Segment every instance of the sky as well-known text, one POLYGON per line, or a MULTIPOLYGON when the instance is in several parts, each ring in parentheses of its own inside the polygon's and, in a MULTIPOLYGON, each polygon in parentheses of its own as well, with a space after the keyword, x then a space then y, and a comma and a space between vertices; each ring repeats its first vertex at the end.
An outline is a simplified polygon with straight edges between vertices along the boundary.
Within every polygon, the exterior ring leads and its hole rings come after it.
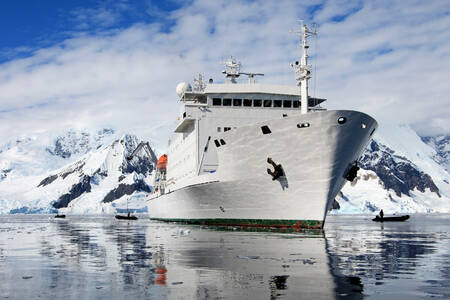
POLYGON ((179 112, 175 87, 180 82, 191 82, 200 73, 206 78, 213 78, 216 83, 224 81, 221 62, 231 55, 241 61, 243 70, 265 74, 259 81, 263 83, 292 85, 296 83, 290 63, 300 59, 299 37, 289 31, 299 29, 299 20, 318 25, 318 37, 311 39, 310 58, 314 68, 309 90, 312 96, 327 98, 327 109, 349 109, 362 111, 375 117, 381 126, 392 124, 409 124, 422 135, 450 134, 450 1, 427 1, 333 1, 315 0, 303 1, 169 0, 165 1, 133 0, 98 1, 94 0, 60 1, 17 0, 0 2, 0 138, 4 141, 20 136, 76 129, 96 129, 106 127, 137 134, 158 144, 165 144, 179 112))

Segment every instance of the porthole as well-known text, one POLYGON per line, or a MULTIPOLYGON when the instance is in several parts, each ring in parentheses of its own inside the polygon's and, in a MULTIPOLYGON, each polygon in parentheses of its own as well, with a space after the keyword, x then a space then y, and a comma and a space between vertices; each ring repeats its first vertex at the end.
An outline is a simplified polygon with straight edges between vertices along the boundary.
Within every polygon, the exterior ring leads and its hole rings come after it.
POLYGON ((346 123, 347 120, 346 117, 339 117, 337 121, 338 121, 339 124, 343 124, 346 123))
POLYGON ((261 129, 264 135, 265 134, 270 134, 271 132, 270 128, 266 125, 264 126, 262 126, 261 129))
POLYGON ((297 128, 306 128, 310 127, 310 123, 306 122, 305 123, 297 124, 297 128))

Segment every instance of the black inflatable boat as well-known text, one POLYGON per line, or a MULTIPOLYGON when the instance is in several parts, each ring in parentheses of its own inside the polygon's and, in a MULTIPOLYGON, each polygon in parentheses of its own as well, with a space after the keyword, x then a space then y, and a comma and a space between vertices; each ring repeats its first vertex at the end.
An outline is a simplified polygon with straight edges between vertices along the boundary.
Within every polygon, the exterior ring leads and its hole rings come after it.
POLYGON ((405 215, 403 216, 385 217, 381 218, 378 216, 377 216, 373 219, 372 220, 376 222, 400 222, 408 220, 410 217, 409 215, 405 215))

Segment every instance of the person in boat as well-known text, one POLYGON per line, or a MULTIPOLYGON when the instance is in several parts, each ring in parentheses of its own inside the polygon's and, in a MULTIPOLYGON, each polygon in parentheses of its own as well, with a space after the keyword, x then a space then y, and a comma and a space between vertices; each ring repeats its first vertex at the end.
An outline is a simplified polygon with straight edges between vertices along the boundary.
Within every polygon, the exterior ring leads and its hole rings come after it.
POLYGON ((281 164, 277 164, 269 157, 266 161, 274 167, 274 171, 267 169, 268 175, 269 173, 272 177, 272 180, 275 180, 284 175, 284 171, 281 164))
POLYGON ((382 209, 381 210, 379 214, 381 219, 383 219, 384 215, 384 213, 382 209))
POLYGON ((130 212, 128 210, 127 216, 130 217, 130 212))

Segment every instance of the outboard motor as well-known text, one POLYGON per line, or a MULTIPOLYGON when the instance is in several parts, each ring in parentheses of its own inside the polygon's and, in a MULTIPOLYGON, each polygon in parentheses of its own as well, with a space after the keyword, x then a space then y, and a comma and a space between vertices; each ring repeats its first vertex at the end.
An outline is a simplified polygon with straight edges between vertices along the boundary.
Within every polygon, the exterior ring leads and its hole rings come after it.
POLYGON ((351 182, 356 178, 358 170, 361 169, 357 166, 357 162, 355 162, 355 164, 350 168, 345 177, 347 180, 351 182))

